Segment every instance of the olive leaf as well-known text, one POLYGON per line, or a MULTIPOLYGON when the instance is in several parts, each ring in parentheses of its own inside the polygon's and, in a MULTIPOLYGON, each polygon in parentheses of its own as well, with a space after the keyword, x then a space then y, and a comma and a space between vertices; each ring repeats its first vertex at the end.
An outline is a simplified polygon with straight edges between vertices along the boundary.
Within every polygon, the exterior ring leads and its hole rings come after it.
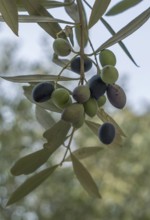
MULTIPOLYGON (((65 6, 65 9, 67 13, 72 19, 73 20, 74 20, 76 24, 75 29, 76 38, 79 45, 80 45, 81 41, 80 43, 81 37, 81 32, 79 11, 79 9, 82 14, 82 28, 84 31, 83 35, 84 37, 84 46, 86 46, 88 41, 88 34, 87 21, 86 14, 85 10, 81 1, 77 1, 78 3, 78 5, 74 3, 69 6, 65 6)), ((68 2, 71 2, 71 0, 65 0, 66 4, 68 2)))
POLYGON ((48 110, 55 112, 59 112, 58 113, 62 112, 62 110, 55 106, 52 100, 51 99, 47 101, 42 103, 36 102, 33 100, 32 95, 32 91, 34 86, 32 85, 30 86, 23 86, 24 94, 27 99, 31 102, 37 105, 37 106, 41 106, 40 107, 45 109, 48 110))
POLYGON ((21 199, 27 195, 36 188, 50 176, 55 170, 58 166, 59 165, 54 165, 56 166, 53 166, 49 168, 47 168, 43 170, 38 173, 37 173, 28 179, 14 191, 7 203, 6 206, 7 204, 7 206, 12 204, 16 202, 21 199))
POLYGON ((43 137, 46 138, 47 142, 47 143, 44 144, 44 147, 50 149, 48 150, 52 153, 56 150, 63 144, 66 139, 66 137, 71 127, 71 124, 62 120, 60 120, 56 123, 50 128, 44 132, 43 137))
MULTIPOLYGON (((83 147, 78 149, 73 152, 72 153, 79 159, 83 159, 94 155, 95 154, 96 154, 100 151, 104 149, 103 147, 99 146, 94 146, 90 147, 83 147)), ((67 161, 71 161, 71 156, 69 156, 65 159, 66 163, 67 161)))
MULTIPOLYGON (((40 16, 44 16, 52 18, 54 17, 41 5, 39 1, 35 0, 22 0, 23 5, 30 15, 40 16)), ((43 23, 39 22, 38 23, 41 27, 42 28, 52 37, 55 38, 57 37, 57 33, 61 32, 62 30, 59 24, 57 23, 41 22, 43 23)), ((62 35, 62 37, 66 38, 65 35, 62 35)))
MULTIPOLYGON (((119 41, 118 43, 122 49, 133 63, 138 67, 137 63, 135 61, 129 51, 125 45, 122 41, 119 41)), ((117 34, 115 32, 109 24, 104 18, 101 18, 101 21, 111 34, 113 35, 117 34)))
POLYGON ((35 113, 36 111, 36 117, 38 121, 46 130, 53 126, 55 123, 55 121, 51 115, 52 114, 50 114, 44 109, 39 106, 36 106, 35 113))
POLYGON ((15 176, 21 175, 22 174, 26 174, 26 175, 31 173, 33 172, 41 166, 47 161, 50 156, 50 152, 46 149, 43 149, 39 150, 23 157, 16 162, 11 169, 11 173, 15 176))
POLYGON ((101 124, 96 123, 88 120, 85 120, 85 123, 96 136, 98 136, 98 130, 101 125, 101 124))
POLYGON ((112 0, 95 0, 90 16, 89 21, 89 26, 88 24, 89 29, 95 25, 105 12, 107 9, 111 1, 112 0))
POLYGON ((79 78, 74 78, 70 77, 60 76, 59 77, 56 75, 49 75, 40 74, 36 75, 24 75, 14 76, 10 76, 4 77, 6 76, 2 76, 0 77, 8 81, 20 83, 24 83, 37 82, 54 81, 66 81, 75 80, 79 80, 79 78))
POLYGON ((90 196, 93 196, 97 198, 101 198, 101 196, 98 190, 97 186, 92 177, 88 171, 76 157, 75 155, 71 154, 71 158, 73 166, 74 171, 76 176, 80 183, 90 196))
MULTIPOLYGON (((39 3, 43 6, 48 9, 52 8, 63 7, 68 5, 68 6, 72 4, 73 1, 69 3, 65 3, 57 1, 51 1, 43 0, 39 0, 39 3)), ((22 0, 17 0, 17 4, 19 12, 20 11, 26 11, 22 2, 22 0)))
POLYGON ((4 20, 11 29, 17 36, 18 34, 18 13, 17 9, 16 0, 0 0, 0 13, 1 13, 4 20))
POLYGON ((122 40, 133 33, 138 29, 149 19, 150 15, 150 8, 149 8, 143 12, 138 16, 130 22, 124 27, 109 39, 98 48, 95 52, 96 53, 97 53, 102 50, 115 44, 122 40))
POLYGON ((119 2, 110 9, 106 14, 108 16, 116 15, 123 12, 128 9, 129 9, 134 6, 138 4, 144 0, 123 0, 119 2))

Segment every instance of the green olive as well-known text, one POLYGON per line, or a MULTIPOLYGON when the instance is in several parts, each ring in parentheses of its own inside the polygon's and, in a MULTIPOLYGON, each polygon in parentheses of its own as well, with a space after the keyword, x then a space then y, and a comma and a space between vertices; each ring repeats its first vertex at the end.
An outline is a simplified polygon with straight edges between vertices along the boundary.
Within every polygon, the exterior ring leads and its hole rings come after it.
POLYGON ((72 101, 69 93, 67 89, 63 88, 58 88, 54 90, 51 97, 54 104, 59 108, 63 109, 72 103, 72 101))
POLYGON ((119 75, 118 71, 114 66, 110 65, 105 65, 107 66, 104 66, 101 72, 101 77, 104 82, 108 84, 112 84, 116 82, 117 80, 119 75))
POLYGON ((97 103, 99 107, 103 106, 106 102, 106 96, 104 94, 102 97, 101 95, 97 101, 97 103))
POLYGON ((98 108, 97 102, 94 98, 90 98, 88 101, 83 104, 84 105, 84 109, 86 114, 91 117, 94 117, 96 115, 98 108))
POLYGON ((116 64, 116 57, 114 53, 110 50, 109 49, 105 49, 101 51, 99 55, 99 59, 102 66, 108 65, 112 65, 115 66, 116 64))
POLYGON ((60 38, 59 38, 55 39, 55 40, 53 44, 53 48, 55 53, 60 56, 67 56, 69 55, 71 51, 71 47, 68 41, 64 39, 60 38))

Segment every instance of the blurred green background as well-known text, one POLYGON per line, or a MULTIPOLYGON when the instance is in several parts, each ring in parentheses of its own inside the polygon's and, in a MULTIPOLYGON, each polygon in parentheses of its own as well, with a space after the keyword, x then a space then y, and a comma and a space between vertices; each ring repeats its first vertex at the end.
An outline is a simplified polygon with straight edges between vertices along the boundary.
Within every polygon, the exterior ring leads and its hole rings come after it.
MULTIPOLYGON (((0 220, 58 220, 62 219, 67 220, 100 220, 98 219, 107 220, 150 220, 150 158, 150 134, 149 130, 150 126, 150 109, 145 105, 145 112, 141 115, 135 115, 128 107, 122 111, 112 111, 111 114, 125 132, 127 137, 122 148, 117 147, 114 149, 106 148, 95 155, 82 161, 94 178, 100 190, 102 196, 101 200, 90 198, 74 176, 72 168, 69 164, 58 169, 51 177, 24 199, 9 207, 5 207, 6 202, 15 188, 23 182, 26 178, 25 176, 13 177, 10 173, 10 169, 14 162, 21 157, 41 148, 44 140, 42 138, 43 129, 36 120, 34 112, 34 106, 23 96, 23 92, 20 85, 7 82, 0 80, 0 220)), ((17 47, 14 43, 3 41, 0 45, 0 50, 2 55, 0 58, 0 73, 5 75, 16 74, 21 74, 28 70, 29 73, 44 71, 51 67, 47 66, 45 70, 41 62, 36 64, 28 63, 24 60, 15 59, 17 51, 17 47)), ((73 146, 81 147, 94 145, 98 143, 98 139, 89 131, 87 127, 83 127, 76 137, 73 146)), ((53 159, 49 159, 48 164, 54 163, 57 158, 60 162, 61 156, 61 150, 53 159)), ((48 64, 49 57, 45 55, 47 62, 48 64)), ((127 93, 127 96, 131 95, 127 93)))

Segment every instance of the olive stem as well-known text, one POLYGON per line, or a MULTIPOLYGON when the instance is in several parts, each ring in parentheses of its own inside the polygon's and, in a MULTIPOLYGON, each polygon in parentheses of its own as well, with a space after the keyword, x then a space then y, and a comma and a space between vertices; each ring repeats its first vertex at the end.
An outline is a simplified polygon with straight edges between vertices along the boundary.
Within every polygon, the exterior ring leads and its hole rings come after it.
POLYGON ((80 67, 80 71, 81 85, 83 85, 84 81, 84 22, 82 10, 82 5, 81 0, 77 0, 77 4, 79 13, 80 23, 80 65, 81 63, 80 67))
POLYGON ((70 133, 70 138, 67 146, 65 147, 67 148, 65 152, 62 160, 59 165, 62 166, 64 161, 65 161, 66 157, 66 156, 69 150, 71 152, 70 146, 72 141, 75 130, 74 127, 71 134, 70 133))

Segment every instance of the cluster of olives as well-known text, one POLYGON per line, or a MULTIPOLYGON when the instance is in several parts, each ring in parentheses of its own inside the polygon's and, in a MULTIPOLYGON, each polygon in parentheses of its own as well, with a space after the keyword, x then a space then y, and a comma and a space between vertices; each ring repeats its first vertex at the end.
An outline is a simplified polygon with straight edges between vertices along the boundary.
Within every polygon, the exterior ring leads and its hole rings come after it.
MULTIPOLYGON (((105 49, 100 52, 99 56, 99 60, 102 67, 101 72, 92 76, 85 85, 79 84, 71 93, 65 88, 55 88, 52 82, 43 82, 38 84, 33 88, 32 95, 34 102, 44 102, 50 99, 52 100, 53 104, 61 110, 61 119, 70 123, 71 123, 74 128, 79 128, 83 125, 86 115, 93 117, 97 114, 98 108, 104 105, 106 101, 106 96, 112 105, 117 108, 121 109, 125 106, 126 102, 126 96, 123 90, 120 86, 116 84, 119 74, 115 66, 116 64, 116 58, 113 52, 107 49, 105 49)), ((111 144, 115 137, 115 128, 113 124, 106 122, 99 128, 98 133, 99 139, 105 144, 111 144)), ((54 40, 53 46, 54 52, 59 56, 67 56, 72 52, 71 46, 67 40, 60 38, 54 40)), ((70 67, 73 72, 80 74, 81 62, 80 55, 76 55, 70 62, 70 67)), ((93 62, 88 56, 84 56, 84 72, 89 71, 92 67, 93 62)))

